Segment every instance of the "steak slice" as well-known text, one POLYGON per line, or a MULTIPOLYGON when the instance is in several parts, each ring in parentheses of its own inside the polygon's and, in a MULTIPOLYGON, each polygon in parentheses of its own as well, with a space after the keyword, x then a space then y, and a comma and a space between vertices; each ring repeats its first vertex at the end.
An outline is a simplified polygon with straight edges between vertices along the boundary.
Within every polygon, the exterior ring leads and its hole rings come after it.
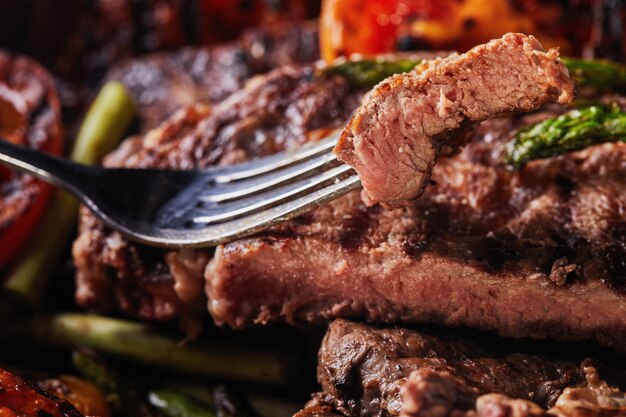
POLYGON ((124 84, 137 104, 140 121, 140 130, 145 131, 156 127, 180 108, 201 103, 207 105, 218 103, 243 87, 244 83, 252 76, 266 72, 283 65, 312 62, 319 58, 317 21, 288 23, 284 22, 269 26, 245 30, 238 40, 225 44, 209 47, 184 48, 178 51, 157 53, 142 57, 130 59, 111 68, 106 77, 110 80, 118 80, 124 84))
POLYGON ((626 144, 604 144, 555 158, 531 162, 518 173, 508 170, 502 160, 513 131, 520 126, 554 115, 562 109, 556 108, 544 112, 482 122, 471 142, 454 158, 442 158, 433 171, 434 183, 427 187, 423 196, 407 207, 392 211, 363 204, 358 194, 350 194, 298 219, 252 237, 220 246, 206 271, 209 308, 216 322, 239 328, 256 324, 317 322, 339 317, 378 322, 433 322, 457 327, 466 326, 495 331, 504 336, 565 339, 592 339, 626 352, 626 224, 622 214, 626 208, 626 164, 626 144))
POLYGON ((532 111, 549 102, 569 103, 574 99, 575 85, 554 49, 546 52, 534 37, 520 34, 508 34, 486 44, 477 46, 466 53, 429 62, 423 70, 392 76, 375 87, 355 114, 344 131, 335 149, 338 158, 356 169, 368 198, 373 203, 381 202, 387 208, 398 207, 421 195, 431 175, 432 169, 440 155, 453 153, 472 136, 468 132, 480 121, 507 113, 532 111))
MULTIPOLYGON (((572 409, 575 397, 589 409, 595 401, 598 416, 612 408, 618 410, 624 406, 624 394, 612 389, 599 380, 591 360, 566 360, 516 352, 501 341, 490 343, 477 337, 463 338, 445 333, 427 333, 404 329, 378 329, 338 319, 330 325, 319 352, 318 378, 323 390, 312 403, 330 405, 346 416, 359 417, 401 415, 405 417, 444 416, 463 415, 476 408, 479 415, 514 416, 506 410, 518 408, 531 412, 542 412, 548 408, 572 409), (502 409, 502 414, 490 414, 495 409, 502 409)), ((526 413, 521 415, 545 415, 526 413)))

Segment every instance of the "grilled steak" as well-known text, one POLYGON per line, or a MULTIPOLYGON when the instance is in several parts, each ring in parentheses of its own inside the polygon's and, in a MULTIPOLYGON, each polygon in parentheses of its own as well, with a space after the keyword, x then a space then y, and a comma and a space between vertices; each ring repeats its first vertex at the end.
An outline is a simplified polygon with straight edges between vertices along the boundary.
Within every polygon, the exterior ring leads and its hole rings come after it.
MULTIPOLYGON (((84 307, 101 311, 120 311, 146 319, 167 320, 201 314, 206 298, 201 291, 205 278, 210 312, 217 323, 238 327, 277 322, 317 322, 342 316, 380 322, 430 322, 490 329, 507 336, 567 339, 594 339, 624 351, 626 336, 626 228, 623 217, 626 146, 618 143, 600 145, 556 158, 532 162, 516 173, 502 163, 505 146, 515 128, 562 112, 558 106, 537 113, 484 121, 477 129, 471 142, 455 157, 441 158, 422 197, 408 206, 388 213, 379 206, 366 207, 355 192, 306 215, 255 236, 218 247, 207 268, 212 251, 163 252, 127 242, 83 211, 80 235, 73 247, 77 270, 77 302, 84 307)), ((314 139, 343 124, 358 103, 362 92, 350 87, 342 77, 318 73, 311 68, 287 66, 255 80, 210 111, 201 107, 187 109, 147 135, 129 140, 106 161, 109 166, 190 168, 235 162, 289 148, 314 139)))
POLYGON ((276 67, 288 64, 313 62, 319 55, 318 46, 317 25, 315 21, 292 23, 282 23, 263 28, 247 29, 237 41, 217 46, 200 48, 187 48, 174 52, 164 52, 133 59, 113 67, 107 75, 107 79, 120 81, 126 86, 138 105, 141 126, 140 130, 145 131, 155 127, 180 108, 199 103, 209 105, 220 101, 241 88, 246 80, 256 74, 264 73, 276 67))
MULTIPOLYGON (((594 401, 597 409, 595 415, 619 415, 615 414, 602 414, 599 410, 606 406, 605 412, 623 407, 626 400, 623 393, 610 389, 606 383, 600 382, 590 360, 562 360, 515 352, 501 343, 497 345, 441 334, 437 335, 402 329, 377 329, 337 319, 330 326, 319 351, 318 378, 323 390, 313 402, 330 405, 345 415, 361 417, 399 415, 410 417, 465 415, 470 410, 478 409, 478 415, 516 415, 523 416, 536 414, 507 414, 510 407, 543 413, 546 408, 558 407, 562 410, 572 409, 576 398, 587 403, 585 407, 592 410, 594 401), (502 409, 502 414, 490 414, 495 409, 502 409)), ((564 415, 574 415, 564 411, 564 415)))
POLYGON ((575 83, 568 77, 567 69, 558 59, 557 50, 545 51, 535 38, 520 34, 508 34, 501 38, 476 47, 462 55, 455 55, 429 63, 426 69, 393 76, 376 86, 348 124, 335 149, 338 158, 356 169, 369 199, 373 203, 381 202, 387 208, 398 207, 419 196, 423 191, 430 177, 434 165, 440 154, 452 154, 471 137, 471 131, 477 122, 506 113, 531 111, 548 102, 570 103, 574 98, 575 83))

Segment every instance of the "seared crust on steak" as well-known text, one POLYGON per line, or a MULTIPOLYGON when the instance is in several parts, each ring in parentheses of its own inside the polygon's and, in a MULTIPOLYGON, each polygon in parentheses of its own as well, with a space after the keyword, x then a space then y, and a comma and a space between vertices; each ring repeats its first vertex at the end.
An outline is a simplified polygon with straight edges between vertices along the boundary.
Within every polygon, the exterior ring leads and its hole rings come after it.
POLYGON ((330 325, 319 352, 318 377, 322 390, 312 403, 330 405, 345 416, 364 417, 385 417, 399 414, 403 417, 485 416, 509 416, 514 417, 547 416, 546 411, 563 416, 615 416, 626 410, 624 393, 600 380, 591 360, 564 360, 521 353, 503 343, 495 345, 476 336, 469 338, 443 333, 428 333, 405 329, 378 329, 338 319, 330 325))
POLYGON ((388 208, 403 206, 423 192, 439 155, 453 153, 472 136, 467 134, 477 122, 507 113, 532 111, 549 102, 569 103, 574 99, 575 85, 554 49, 546 52, 534 37, 520 34, 508 34, 486 44, 475 47, 463 55, 454 55, 428 63, 425 69, 393 76, 377 85, 355 114, 344 131, 335 149, 338 158, 356 169, 370 202, 381 203, 388 208))

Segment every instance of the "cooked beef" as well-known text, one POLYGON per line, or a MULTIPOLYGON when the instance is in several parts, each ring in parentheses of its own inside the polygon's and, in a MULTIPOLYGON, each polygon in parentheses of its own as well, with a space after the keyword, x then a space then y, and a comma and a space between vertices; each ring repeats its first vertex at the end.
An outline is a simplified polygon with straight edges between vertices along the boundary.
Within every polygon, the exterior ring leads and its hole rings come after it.
POLYGON ((567 69, 558 59, 557 49, 545 52, 535 37, 519 34, 507 34, 501 38, 476 47, 462 55, 455 55, 428 63, 426 68, 392 76, 375 87, 355 114, 344 131, 335 149, 338 158, 355 168, 370 202, 381 203, 388 208, 398 207, 421 195, 429 180, 434 166, 439 156, 454 153, 472 136, 471 131, 477 122, 507 113, 532 111, 549 102, 570 103, 575 97, 575 85, 568 75, 567 69))
POLYGON ((70 403, 51 394, 43 391, 27 383, 21 379, 4 370, 0 369, 0 414, 4 417, 39 416, 60 417, 80 417, 82 416, 70 403))
POLYGON ((530 400, 510 397, 499 393, 493 393, 477 396, 477 391, 458 378, 445 371, 418 370, 410 374, 401 387, 402 405, 399 417, 443 417, 447 416, 470 417, 549 417, 553 416, 564 417, 618 417, 626 415, 626 393, 608 385, 605 381, 601 381, 595 368, 588 366, 583 368, 586 378, 586 383, 563 389, 554 406, 546 410, 530 400), (473 398, 471 403, 466 402, 469 398, 473 398))
MULTIPOLYGON (((617 349, 626 350, 626 267, 626 226, 622 214, 626 206, 624 193, 626 145, 618 143, 600 145, 560 157, 532 162, 516 173, 503 164, 503 153, 513 131, 522 125, 554 115, 563 110, 557 106, 538 113, 488 120, 479 126, 472 141, 456 156, 439 160, 423 196, 407 207, 389 212, 377 206, 366 207, 355 192, 297 219, 252 237, 218 247, 205 273, 209 310, 217 323, 240 327, 277 322, 316 322, 341 317, 383 322, 431 322, 493 330, 507 336, 567 339, 594 338, 617 349)), ((292 147, 324 135, 331 128, 341 126, 359 102, 361 92, 350 88, 342 78, 318 74, 309 67, 286 67, 251 81, 246 88, 210 110, 200 107, 188 109, 147 135, 127 141, 106 163, 111 166, 190 168, 230 163, 292 147)), ((77 271, 77 300, 82 307, 103 311, 120 311, 146 319, 168 320, 200 313, 206 298, 197 291, 204 278, 199 274, 212 251, 196 251, 185 254, 184 265, 197 254, 203 258, 191 268, 176 267, 177 251, 166 257, 164 251, 129 243, 83 210, 80 235, 73 248, 77 271)))
MULTIPOLYGON (((127 140, 119 149, 107 158, 105 165, 110 166, 175 168, 184 169, 232 163, 298 146, 306 141, 319 139, 333 129, 343 125, 359 102, 362 92, 353 88, 341 77, 316 73, 311 66, 285 66, 262 77, 251 80, 246 87, 210 109, 201 105, 182 110, 161 126, 145 135, 127 140)), ((77 272, 77 302, 84 307, 101 311, 120 310, 145 319, 166 320, 206 312, 206 299, 202 291, 204 284, 203 272, 212 251, 164 252, 128 242, 118 234, 107 229, 84 209, 81 216, 80 234, 74 245, 73 251, 77 272)))
POLYGON ((218 103, 243 86, 244 82, 253 75, 266 72, 276 67, 288 64, 313 62, 319 57, 316 21, 276 24, 265 28, 247 29, 238 40, 227 44, 212 47, 188 48, 173 52, 164 52, 133 59, 115 66, 107 73, 107 79, 120 81, 126 86, 138 105, 141 131, 145 131, 155 127, 180 108, 195 104, 211 104, 218 103))
POLYGON ((512 408, 527 412, 518 416, 544 415, 545 409, 560 410, 565 415, 574 415, 572 410, 577 406, 596 411, 589 416, 616 415, 615 410, 626 411, 624 394, 600 381, 591 360, 564 360, 516 352, 501 342, 495 345, 476 337, 464 338, 446 333, 432 334, 403 329, 378 329, 338 319, 331 324, 319 351, 318 378, 323 390, 312 403, 329 405, 347 416, 359 417, 401 415, 405 417, 464 416, 476 408, 479 416, 513 416, 512 408), (498 408, 503 414, 489 413, 498 408))
POLYGON ((324 406, 312 405, 313 406, 308 406, 294 415, 293 417, 342 417, 338 413, 333 412, 332 408, 328 406, 324 406))
POLYGON ((379 322, 430 322, 495 330, 503 336, 566 339, 593 339, 626 352, 626 284, 624 263, 626 259, 626 228, 622 214, 626 206, 624 189, 626 146, 622 144, 604 144, 556 158, 532 162, 518 172, 509 171, 502 162, 505 145, 516 127, 552 114, 548 112, 482 123, 472 143, 454 158, 444 159, 434 168, 433 182, 422 197, 409 207, 389 212, 377 206, 367 207, 353 193, 299 219, 253 237, 220 246, 207 269, 207 291, 210 310, 216 322, 239 328, 273 322, 315 322, 340 317, 379 322), (572 265, 564 279, 554 263, 572 265))

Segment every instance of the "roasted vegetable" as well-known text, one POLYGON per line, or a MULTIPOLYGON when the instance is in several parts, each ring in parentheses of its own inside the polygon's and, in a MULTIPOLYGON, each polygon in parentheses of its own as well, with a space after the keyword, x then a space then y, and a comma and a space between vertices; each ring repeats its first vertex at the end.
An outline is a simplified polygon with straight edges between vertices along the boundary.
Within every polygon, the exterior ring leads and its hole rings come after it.
POLYGON ((567 57, 562 57, 562 60, 567 66, 571 76, 582 86, 588 86, 598 88, 604 90, 613 91, 622 93, 626 92, 626 66, 613 62, 605 60, 586 60, 567 57))
POLYGON ((551 118, 539 123, 521 129, 516 135, 508 150, 507 162, 516 167, 520 166, 533 159, 551 157, 571 151, 578 150, 597 143, 626 140, 626 113, 615 107, 590 106, 585 108, 572 110, 555 118, 551 118))
POLYGON ((345 78, 351 85, 361 87, 372 87, 378 83, 391 75, 410 71, 418 65, 421 61, 408 59, 391 60, 380 58, 382 59, 369 59, 340 62, 328 67, 327 72, 339 74, 345 78))
POLYGON ((207 407, 200 404, 186 395, 176 391, 164 389, 150 392, 149 397, 150 404, 166 416, 171 417, 218 417, 214 410, 211 410, 207 407))
POLYGON ((115 410, 120 410, 122 403, 119 376, 110 369, 92 351, 86 349, 82 349, 73 352, 72 359, 74 366, 83 376, 91 381, 100 388, 105 395, 106 402, 115 410))
POLYGON ((51 394, 45 393, 38 388, 27 383, 20 378, 0 368, 0 416, 5 417, 32 416, 63 417, 82 417, 75 407, 65 400, 51 394))
POLYGON ((38 386, 47 392, 53 393, 57 396, 66 400, 74 406, 79 412, 85 416, 91 416, 108 417, 111 415, 111 411, 101 391, 96 385, 89 381, 69 375, 62 375, 58 377, 46 379, 38 382, 38 386))
POLYGON ((453 50, 463 51, 509 32, 535 33, 546 47, 559 46, 566 52, 576 51, 581 45, 571 40, 586 39, 589 29, 577 24, 579 20, 588 24, 587 11, 584 7, 560 6, 534 0, 515 2, 504 0, 441 0, 437 1, 421 0, 376 0, 364 2, 359 0, 323 0, 320 18, 320 43, 322 58, 329 63, 340 56, 348 57, 352 54, 370 55, 401 50, 453 50), (569 17, 571 25, 555 28, 554 21, 569 17))
MULTIPOLYGON (((31 147, 47 153, 60 154, 63 148, 63 138, 60 103, 53 77, 40 65, 28 58, 10 54, 0 49, 0 138, 21 145, 31 147)), ((9 266, 35 230, 49 202, 52 190, 50 186, 32 176, 12 171, 0 165, 0 269, 9 266)))
MULTIPOLYGON (((5 291, 30 306, 38 305, 45 290, 50 274, 53 270, 51 266, 57 263, 77 221, 78 203, 75 199, 58 189, 37 228, 20 254, 14 268, 5 280, 4 287, 5 291)), ((122 85, 116 82, 112 82, 104 86, 89 111, 82 126, 71 154, 71 160, 84 164, 96 164, 121 141, 135 114, 135 106, 122 85)))
POLYGON ((182 345, 181 338, 161 332, 146 324, 94 315, 73 313, 65 313, 52 316, 38 316, 13 320, 0 327, 0 340, 22 342, 52 346, 69 347, 85 346, 134 361, 184 373, 204 376, 217 377, 276 385, 289 383, 298 369, 299 363, 295 354, 270 348, 259 344, 254 349, 245 347, 236 341, 230 341, 221 339, 182 345))

